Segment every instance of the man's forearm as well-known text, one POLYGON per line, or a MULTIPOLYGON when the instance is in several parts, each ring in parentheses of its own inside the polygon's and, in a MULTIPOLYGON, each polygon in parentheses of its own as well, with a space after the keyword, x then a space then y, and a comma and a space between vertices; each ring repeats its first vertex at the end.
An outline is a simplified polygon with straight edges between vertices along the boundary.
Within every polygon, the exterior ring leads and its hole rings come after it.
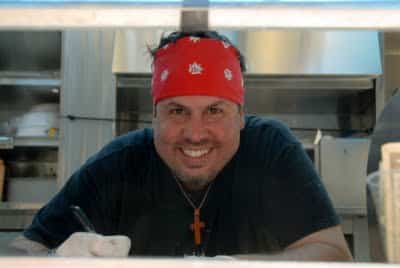
POLYGON ((13 240, 9 246, 14 249, 16 249, 28 255, 41 256, 49 255, 48 254, 49 249, 45 246, 37 242, 31 240, 22 235, 13 240))
POLYGON ((234 255, 235 258, 246 260, 272 260, 303 261, 353 261, 352 256, 348 252, 334 246, 328 244, 320 243, 310 243, 297 248, 287 249, 281 252, 274 254, 244 254, 234 255))

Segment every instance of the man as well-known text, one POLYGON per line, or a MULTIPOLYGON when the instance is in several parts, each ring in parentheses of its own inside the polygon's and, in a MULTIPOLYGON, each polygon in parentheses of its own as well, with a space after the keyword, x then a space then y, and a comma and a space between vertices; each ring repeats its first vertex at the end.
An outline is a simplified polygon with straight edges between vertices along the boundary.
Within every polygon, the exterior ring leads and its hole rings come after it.
POLYGON ((351 260, 338 220, 327 194, 302 147, 285 126, 275 121, 252 116, 245 117, 243 110, 244 94, 243 81, 244 61, 239 51, 225 38, 214 32, 181 33, 177 32, 161 40, 159 47, 153 51, 152 93, 154 106, 153 129, 138 130, 117 138, 86 162, 71 178, 59 194, 37 213, 32 224, 24 233, 24 237, 15 241, 14 246, 34 253, 54 248, 60 256, 123 256, 127 254, 142 256, 151 255, 169 256, 202 255, 209 256, 226 255, 247 259, 324 260, 344 261, 351 260), (86 233, 71 211, 71 205, 81 207, 93 224, 98 234, 86 233))

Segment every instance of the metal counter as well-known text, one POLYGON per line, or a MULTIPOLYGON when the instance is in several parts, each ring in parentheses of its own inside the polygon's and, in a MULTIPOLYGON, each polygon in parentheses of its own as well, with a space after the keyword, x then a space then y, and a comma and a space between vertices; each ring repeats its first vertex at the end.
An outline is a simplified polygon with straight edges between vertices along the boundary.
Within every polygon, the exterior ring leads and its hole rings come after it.
POLYGON ((396 267, 400 267, 400 265, 388 264, 365 264, 343 263, 329 263, 323 262, 319 263, 303 262, 272 262, 250 261, 234 261, 230 260, 226 261, 200 258, 198 260, 194 259, 168 259, 164 258, 154 259, 142 259, 138 258, 120 259, 115 259, 95 258, 91 259, 77 258, 60 258, 56 257, 40 258, 25 258, 17 257, 15 258, 0 258, 0 267, 15 268, 23 268, 27 267, 34 268, 48 268, 53 267, 64 268, 96 268, 100 267, 105 268, 111 267, 128 268, 136 267, 156 268, 287 268, 291 267, 302 268, 308 267, 313 268, 348 268, 355 267, 360 268, 364 267, 373 268, 396 267))

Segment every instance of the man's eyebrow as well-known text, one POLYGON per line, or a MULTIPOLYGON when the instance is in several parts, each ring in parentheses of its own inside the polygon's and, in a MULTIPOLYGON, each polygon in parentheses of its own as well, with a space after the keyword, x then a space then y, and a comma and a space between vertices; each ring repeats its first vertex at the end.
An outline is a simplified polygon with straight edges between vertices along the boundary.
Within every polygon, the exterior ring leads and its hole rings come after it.
POLYGON ((167 103, 166 107, 172 107, 170 106, 175 107, 185 108, 185 106, 179 103, 172 101, 168 103, 167 103))
MULTIPOLYGON (((186 106, 177 102, 173 101, 172 101, 166 104, 167 109, 168 108, 170 107, 174 107, 187 108, 186 106)), ((226 101, 222 100, 217 100, 219 101, 215 101, 215 102, 208 105, 206 106, 208 107, 212 107, 220 105, 226 105, 227 103, 226 101)))
POLYGON ((224 102, 226 101, 221 100, 217 101, 207 106, 210 107, 221 105, 225 105, 228 103, 224 102))

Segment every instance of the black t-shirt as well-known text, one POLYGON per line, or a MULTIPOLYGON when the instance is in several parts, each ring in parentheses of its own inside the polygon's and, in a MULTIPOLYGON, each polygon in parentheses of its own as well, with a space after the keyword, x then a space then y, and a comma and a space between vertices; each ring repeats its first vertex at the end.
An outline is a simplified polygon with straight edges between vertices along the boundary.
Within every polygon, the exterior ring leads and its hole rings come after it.
MULTIPOLYGON (((281 250, 302 237, 322 229, 337 225, 339 221, 325 190, 302 146, 284 125, 276 121, 248 115, 245 127, 241 132, 240 145, 237 153, 218 175, 213 184, 201 211, 201 219, 206 225, 203 231, 203 248, 206 256, 271 252, 281 250)), ((131 132, 117 138, 88 160, 80 169, 76 171, 63 188, 52 200, 37 213, 31 225, 24 233, 27 238, 37 241, 51 248, 58 247, 72 232, 83 231, 82 227, 73 216, 69 206, 74 205, 80 206, 94 225, 97 232, 106 235, 120 234, 130 236, 132 243, 131 254, 140 255, 181 256, 185 254, 192 254, 194 246, 193 234, 189 227, 193 220, 193 209, 182 194, 169 169, 156 152, 153 142, 153 133, 150 128, 131 132)))

